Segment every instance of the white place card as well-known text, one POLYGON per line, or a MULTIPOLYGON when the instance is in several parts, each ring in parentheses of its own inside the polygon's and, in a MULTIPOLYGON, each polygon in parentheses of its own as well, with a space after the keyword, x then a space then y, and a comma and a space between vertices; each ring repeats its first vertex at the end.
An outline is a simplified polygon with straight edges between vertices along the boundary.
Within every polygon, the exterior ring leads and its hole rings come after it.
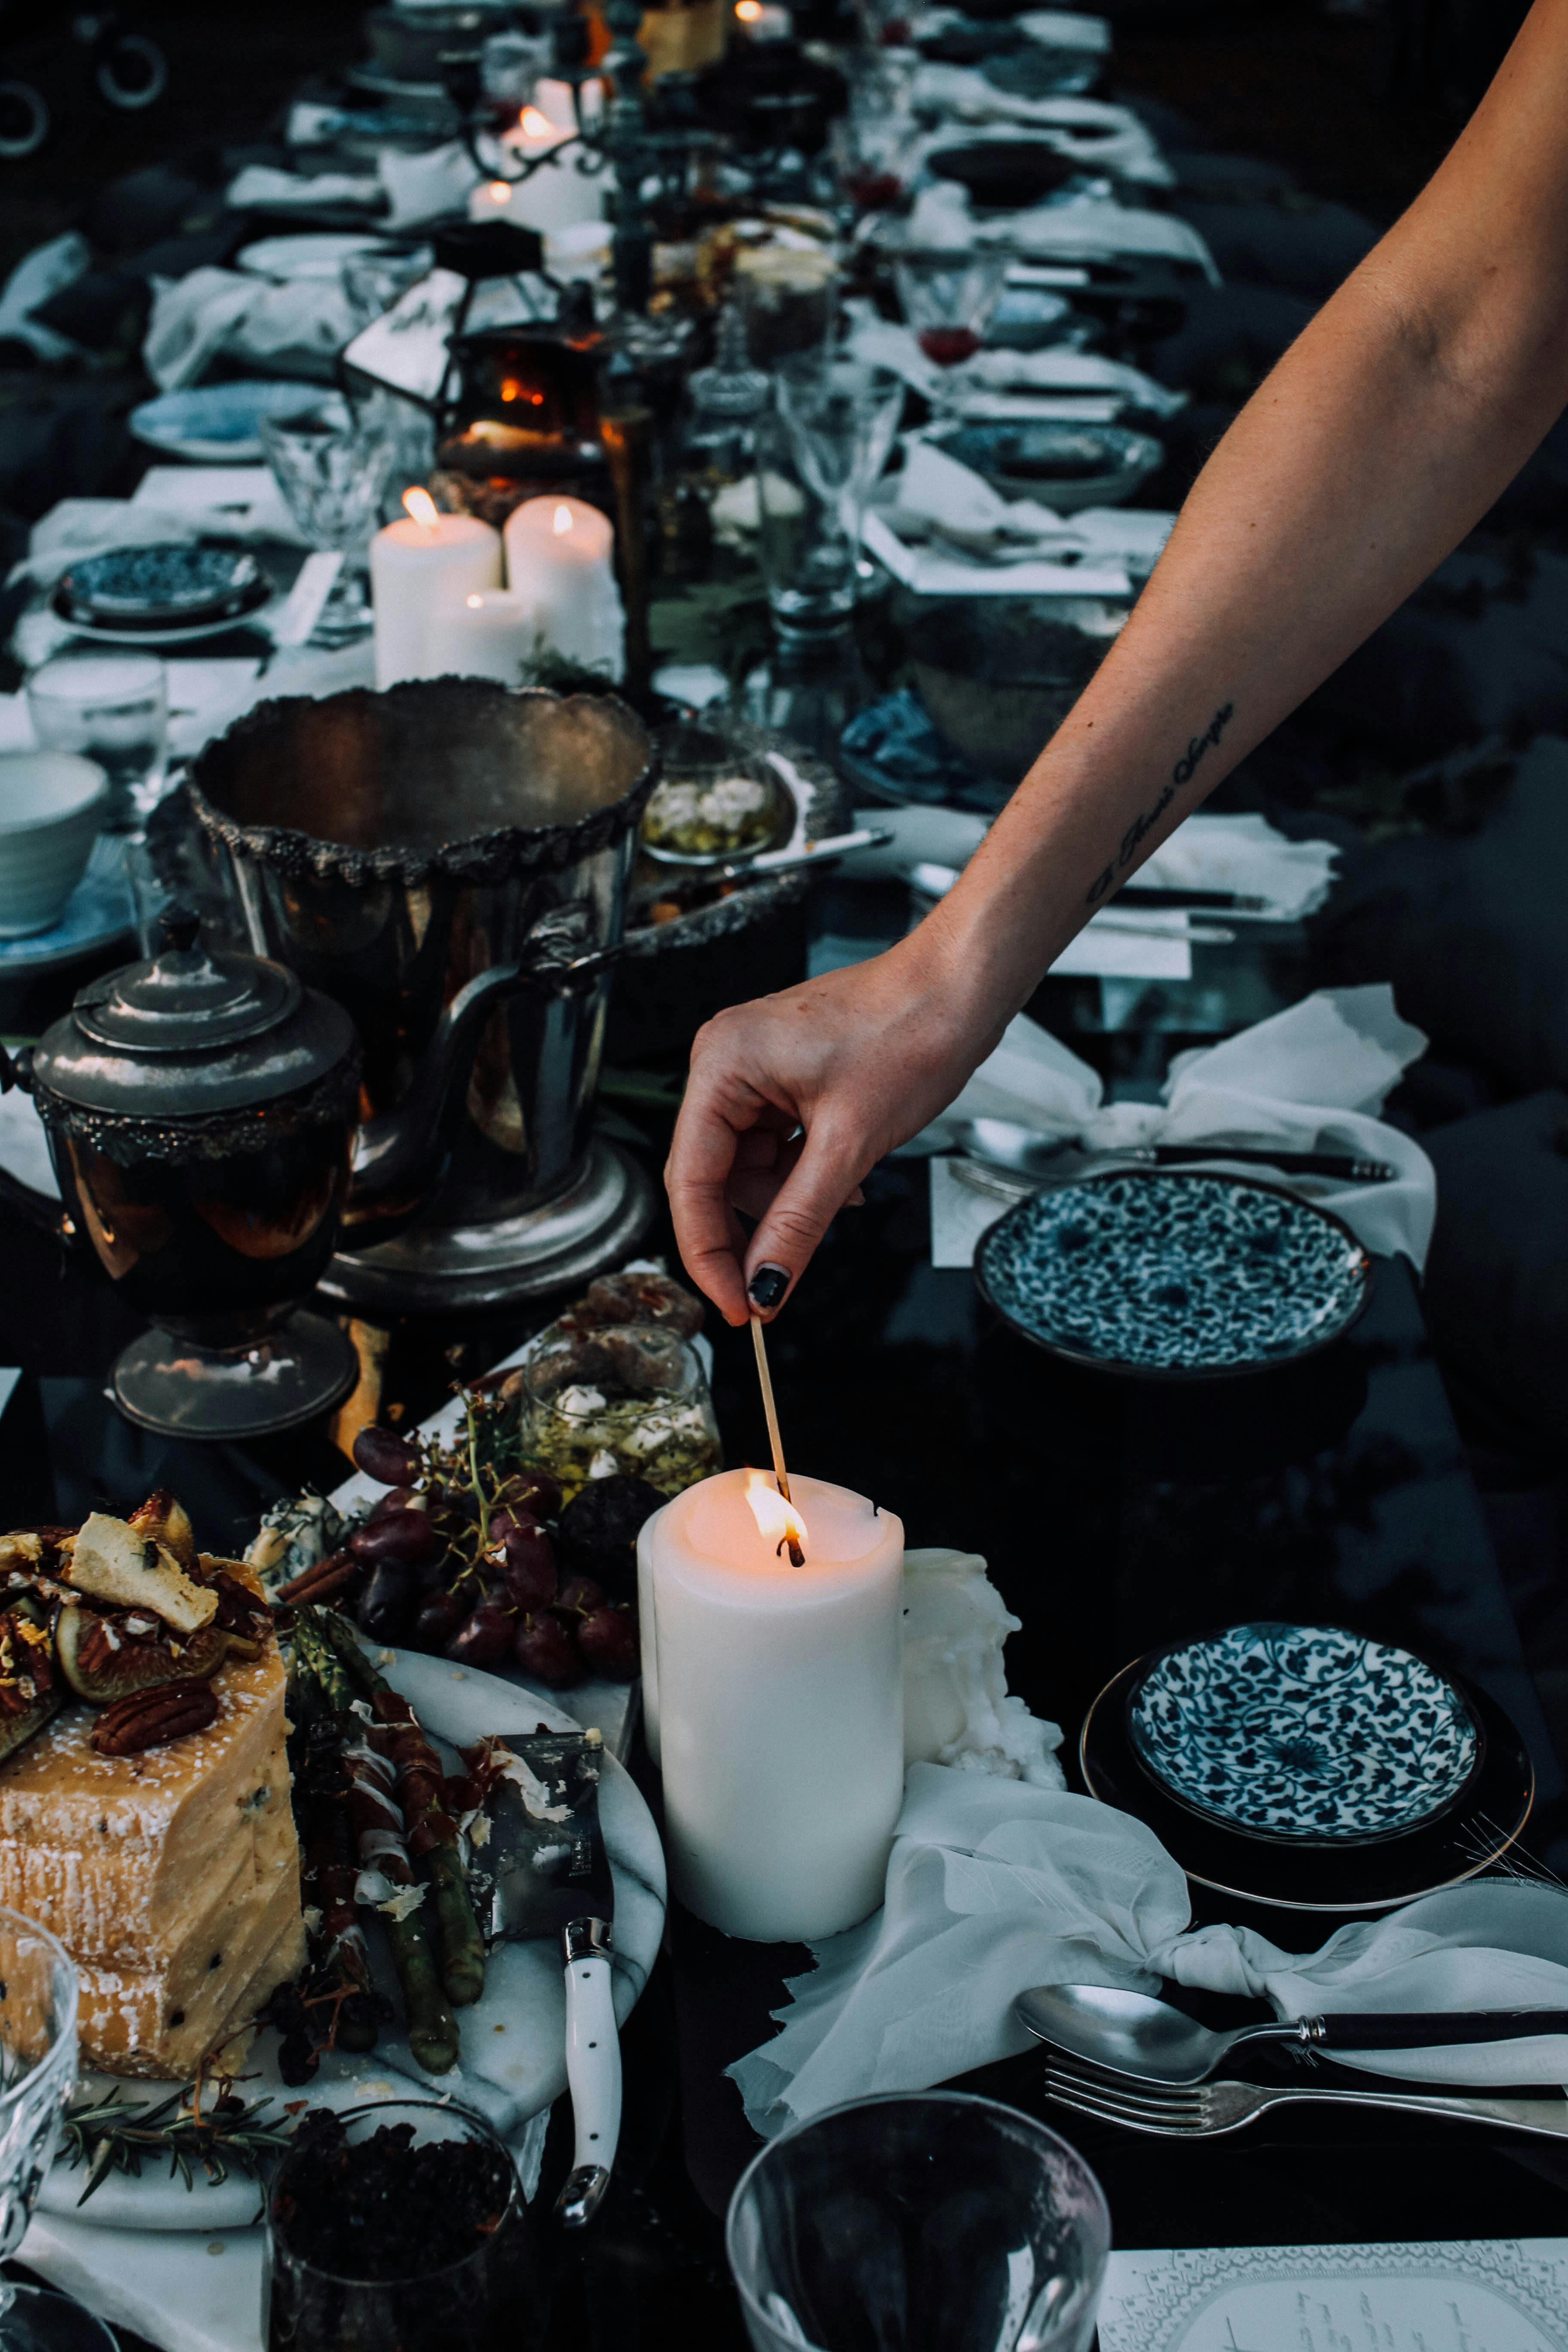
POLYGON ((1284 2248, 1241 2248, 1113 2252, 1099 2318, 1100 2352, 1568 2352, 1568 2238, 1284 2248))

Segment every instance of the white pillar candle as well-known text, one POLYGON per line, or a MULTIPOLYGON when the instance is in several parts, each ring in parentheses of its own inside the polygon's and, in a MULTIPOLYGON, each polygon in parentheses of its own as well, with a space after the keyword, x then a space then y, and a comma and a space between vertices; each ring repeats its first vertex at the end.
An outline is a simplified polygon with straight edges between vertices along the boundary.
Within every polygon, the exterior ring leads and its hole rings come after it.
POLYGON ((521 599, 503 589, 470 593, 459 602, 437 604, 431 611, 426 637, 430 676, 454 675, 491 678, 513 688, 523 685, 535 650, 531 615, 521 599))
POLYGON ((880 1905, 903 1780, 901 1626, 903 1532, 900 1520, 847 1489, 809 1478, 791 1479, 804 1565, 776 1549, 787 1520, 765 1534, 751 1507, 786 1513, 770 1477, 747 1470, 722 1473, 679 1494, 645 1525, 638 1546, 645 1710, 649 1744, 663 1774, 667 1847, 675 1893, 700 1916, 730 1935, 763 1942, 825 1937, 856 1924, 880 1905))
POLYGON ((438 603, 458 603, 467 594, 501 587, 502 554, 500 534, 478 518, 440 513, 423 488, 405 493, 409 515, 384 527, 370 543, 377 688, 384 689, 402 680, 437 675, 429 665, 427 636, 431 612, 438 603))
POLYGON ((548 651, 618 683, 625 671, 625 613, 613 565, 614 534, 609 520, 596 509, 574 497, 548 494, 523 501, 506 520, 504 534, 508 587, 528 610, 531 635, 548 651))

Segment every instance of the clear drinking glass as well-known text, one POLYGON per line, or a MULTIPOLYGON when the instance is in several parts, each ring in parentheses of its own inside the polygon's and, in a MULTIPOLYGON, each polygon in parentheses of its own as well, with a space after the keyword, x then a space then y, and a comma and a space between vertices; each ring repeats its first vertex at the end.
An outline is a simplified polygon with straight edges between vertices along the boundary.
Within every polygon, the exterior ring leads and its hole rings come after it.
POLYGON ((328 2201, 311 2192, 320 2170, 310 2147, 289 2150, 274 2170, 267 2201, 267 2249, 262 2296, 262 2334, 269 2352, 514 2352, 521 2321, 532 2299, 523 2221, 524 2203, 510 2151, 480 2116, 456 2105, 410 2099, 384 2101, 341 2113, 350 2149, 361 2147, 380 2131, 405 2131, 416 2163, 441 2143, 479 2146, 491 2155, 493 2194, 471 2252, 435 2267, 421 2266, 418 2251, 433 2202, 410 2166, 405 2246, 390 2263, 374 2252, 321 2259, 323 2214, 345 2247, 353 2242, 352 2191, 340 2181, 328 2201))
POLYGON ((344 400, 332 396, 301 407, 298 415, 261 418, 258 430, 269 464, 291 513, 316 550, 341 551, 345 559, 313 633, 314 640, 325 646, 343 645, 371 629, 373 618, 363 583, 369 541, 375 530, 395 452, 386 432, 354 415, 344 400))
POLYGON ((583 1332, 567 1324, 544 1340, 525 1366, 521 1433, 523 1460, 553 1475, 568 1501, 595 1477, 610 1475, 639 1475, 671 1496, 721 1467, 719 1433, 701 1363, 686 1339, 664 1326, 632 1322, 583 1332))
MULTIPOLYGON (((62 2116, 76 2083, 78 1977, 72 1962, 54 1937, 16 1913, 0 1909, 0 2262, 10 2260, 21 2243, 59 2139, 62 2116)), ((62 2296, 15 2285, 0 2273, 0 2352, 112 2352, 113 2337, 83 2307, 62 2296)))
POLYGON ((1010 257, 1005 250, 936 247, 906 249, 895 256, 895 281, 905 321, 915 331, 921 352, 940 368, 950 368, 971 357, 978 349, 1005 289, 1010 257))
POLYGON ((1110 2244, 1110 2215, 1097 2179, 1068 2144, 1028 2116, 969 2094, 932 2092, 866 2098, 822 2113, 770 2142, 741 2178, 729 2208, 725 2245, 755 2352, 1084 2352, 1091 2340, 1110 2244))
POLYGON ((865 504, 890 454, 902 415, 905 384, 895 371, 844 358, 826 357, 791 362, 779 371, 777 396, 800 468, 818 497, 836 505, 842 528, 858 557, 865 504))
POLYGON ((102 767, 110 782, 108 827, 124 828, 142 822, 162 795, 167 721, 166 677, 162 660, 150 653, 83 647, 64 652, 41 666, 27 680, 26 690, 32 726, 41 746, 83 754, 102 767))
POLYGON ((759 418, 756 427, 759 515, 758 554, 774 624, 784 636, 816 635, 845 629, 853 615, 857 583, 857 551, 837 498, 822 492, 801 462, 795 436, 782 412, 776 410, 759 418))
POLYGON ((342 266, 342 284, 359 331, 384 316, 412 286, 429 274, 433 265, 433 250, 426 247, 406 252, 388 251, 370 252, 346 257, 342 266))

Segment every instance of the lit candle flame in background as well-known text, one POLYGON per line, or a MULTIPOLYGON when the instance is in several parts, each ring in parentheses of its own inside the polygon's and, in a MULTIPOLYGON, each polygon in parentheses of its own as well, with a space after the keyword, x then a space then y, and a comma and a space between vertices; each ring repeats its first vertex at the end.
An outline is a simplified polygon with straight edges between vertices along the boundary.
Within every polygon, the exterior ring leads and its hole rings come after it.
POLYGON ((525 107, 520 119, 520 130, 529 138, 559 137, 558 128, 537 106, 530 105, 525 107))
POLYGON ((416 486, 407 488, 403 495, 402 502, 409 517, 423 530, 433 532, 439 529, 439 512, 427 490, 421 487, 416 486))
POLYGON ((556 507, 553 520, 553 530, 555 535, 563 535, 573 530, 573 516, 569 506, 563 502, 556 507))
POLYGON ((465 600, 468 608, 475 610, 483 610, 484 599, 481 593, 469 593, 465 600))
POLYGON ((742 23, 753 24, 760 20, 763 12, 762 0, 736 0, 734 11, 735 16, 742 23))
POLYGON ((765 1473, 753 1470, 748 1474, 744 1493, 762 1536, 772 1542, 780 1555, 788 1547, 793 1566, 805 1564, 802 1547, 808 1538, 805 1521, 792 1501, 786 1501, 765 1473))
POLYGON ((512 193, 511 184, 504 180, 498 179, 489 184, 487 193, 491 202, 499 206, 510 204, 512 193))

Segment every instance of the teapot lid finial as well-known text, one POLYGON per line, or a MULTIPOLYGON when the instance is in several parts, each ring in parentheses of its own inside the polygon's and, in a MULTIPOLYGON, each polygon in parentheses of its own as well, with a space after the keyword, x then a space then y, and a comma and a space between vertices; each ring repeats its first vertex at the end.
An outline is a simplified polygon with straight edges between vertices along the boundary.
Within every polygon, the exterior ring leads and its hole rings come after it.
POLYGON ((200 935, 201 920, 199 914, 185 903, 176 901, 166 907, 158 920, 163 946, 172 951, 184 952, 194 947, 200 935))

